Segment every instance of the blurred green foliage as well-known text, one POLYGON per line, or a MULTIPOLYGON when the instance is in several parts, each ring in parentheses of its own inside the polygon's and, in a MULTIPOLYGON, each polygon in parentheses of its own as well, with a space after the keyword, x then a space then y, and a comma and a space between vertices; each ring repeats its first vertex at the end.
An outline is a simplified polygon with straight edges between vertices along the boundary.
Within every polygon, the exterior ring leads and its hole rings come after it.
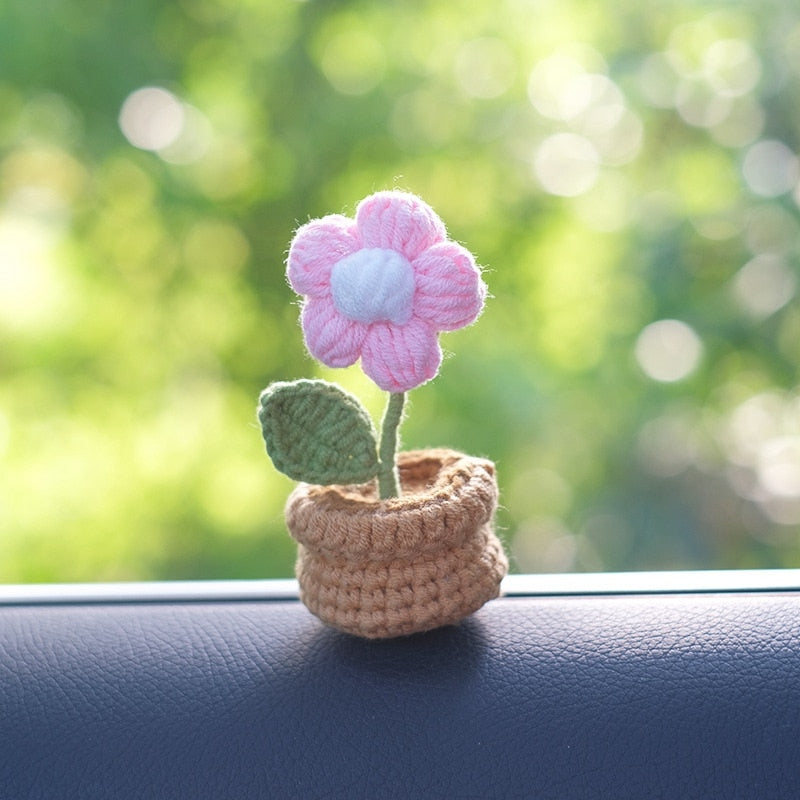
POLYGON ((271 380, 319 376, 338 381, 380 415, 383 399, 356 368, 334 372, 319 367, 304 354, 295 298, 284 281, 283 259, 294 228, 311 217, 352 210, 363 195, 394 186, 421 194, 482 263, 493 296, 477 325, 442 337, 449 356, 437 380, 412 392, 403 446, 449 445, 497 461, 502 494, 498 522, 517 571, 797 566, 800 550, 800 401, 796 392, 800 321, 797 299, 800 106, 800 5, 767 0, 739 3, 566 0, 323 2, 283 0, 143 0, 133 3, 10 0, 0 8, 0 581, 42 581, 290 576, 295 549, 283 526, 282 505, 292 486, 267 460, 255 418, 257 393, 271 380))

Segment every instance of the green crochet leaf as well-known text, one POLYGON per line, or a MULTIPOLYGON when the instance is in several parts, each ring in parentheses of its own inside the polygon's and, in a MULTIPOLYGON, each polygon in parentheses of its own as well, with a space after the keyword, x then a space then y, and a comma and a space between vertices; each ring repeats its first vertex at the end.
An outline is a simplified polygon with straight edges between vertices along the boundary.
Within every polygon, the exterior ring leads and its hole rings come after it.
POLYGON ((276 382, 269 385, 260 395, 258 414, 267 451, 276 468, 294 480, 323 485, 367 482, 376 476, 378 469, 377 444, 375 431, 368 413, 357 399, 337 386, 325 381, 304 379, 292 382, 276 382))

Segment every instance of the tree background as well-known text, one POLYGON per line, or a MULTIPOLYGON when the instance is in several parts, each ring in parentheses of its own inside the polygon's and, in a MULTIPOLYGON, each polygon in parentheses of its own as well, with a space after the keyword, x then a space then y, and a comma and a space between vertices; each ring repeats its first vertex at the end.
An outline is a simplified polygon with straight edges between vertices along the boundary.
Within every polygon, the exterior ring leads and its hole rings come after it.
POLYGON ((0 580, 8 582, 289 576, 295 549, 283 526, 282 506, 293 484, 271 468, 254 418, 257 394, 270 380, 320 376, 346 385, 378 416, 384 400, 355 367, 334 372, 320 367, 304 353, 295 298, 284 279, 284 255, 296 225, 330 212, 351 214, 361 197, 394 186, 421 194, 483 265, 492 296, 477 325, 442 337, 448 355, 438 379, 412 392, 403 446, 449 445, 496 461, 502 490, 498 524, 517 571, 780 567, 798 565, 800 521, 800 403, 796 392, 800 313, 797 301, 800 101, 800 6, 774 0, 741 3, 556 0, 328 2, 281 0, 143 0, 139 2, 11 0, 0 8, 0 580))

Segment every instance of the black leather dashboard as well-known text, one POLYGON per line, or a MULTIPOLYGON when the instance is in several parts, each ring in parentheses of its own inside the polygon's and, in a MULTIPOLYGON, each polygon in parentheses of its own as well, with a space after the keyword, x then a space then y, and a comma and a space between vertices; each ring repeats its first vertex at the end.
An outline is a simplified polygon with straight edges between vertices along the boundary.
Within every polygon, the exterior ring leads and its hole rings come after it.
POLYGON ((177 592, 100 590, 59 593, 56 589, 0 595, 0 798, 137 798, 236 798, 614 798, 800 798, 800 591, 790 588, 797 575, 787 574, 785 581, 760 589, 749 580, 722 590, 670 590, 669 581, 653 582, 651 591, 609 591, 573 578, 571 592, 538 587, 536 578, 516 579, 512 595, 492 602, 458 626, 397 640, 369 642, 324 627, 281 585, 264 582, 254 592, 218 591, 201 584, 177 592))

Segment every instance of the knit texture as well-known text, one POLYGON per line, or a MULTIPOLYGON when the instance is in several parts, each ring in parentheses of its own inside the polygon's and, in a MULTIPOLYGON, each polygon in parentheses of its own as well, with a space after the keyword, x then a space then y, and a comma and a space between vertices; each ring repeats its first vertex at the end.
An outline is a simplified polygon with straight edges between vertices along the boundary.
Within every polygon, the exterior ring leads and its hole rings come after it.
POLYGON ((393 393, 405 392, 435 377, 443 360, 437 333, 457 329, 474 322, 481 312, 487 291, 473 256, 460 245, 448 239, 444 223, 426 203, 410 193, 383 190, 363 200, 357 208, 354 220, 334 214, 307 223, 297 230, 287 258, 287 276, 293 290, 304 297, 301 318, 306 346, 311 354, 329 367, 346 367, 361 359, 362 369, 380 388, 393 393))
POLYGON ((291 494, 286 505, 286 520, 290 533, 299 543, 296 569, 302 601, 321 620, 345 632, 368 638, 388 638, 416 633, 458 622, 499 594, 500 583, 509 566, 503 548, 495 534, 493 520, 498 494, 493 463, 445 449, 402 452, 397 459, 403 493, 399 498, 378 501, 373 484, 338 486, 299 485, 291 494))
POLYGON ((291 382, 273 382, 260 394, 258 414, 267 451, 276 468, 295 480, 324 484, 368 481, 378 473, 377 439, 370 417, 358 399, 334 384, 321 380, 302 379, 291 382))

